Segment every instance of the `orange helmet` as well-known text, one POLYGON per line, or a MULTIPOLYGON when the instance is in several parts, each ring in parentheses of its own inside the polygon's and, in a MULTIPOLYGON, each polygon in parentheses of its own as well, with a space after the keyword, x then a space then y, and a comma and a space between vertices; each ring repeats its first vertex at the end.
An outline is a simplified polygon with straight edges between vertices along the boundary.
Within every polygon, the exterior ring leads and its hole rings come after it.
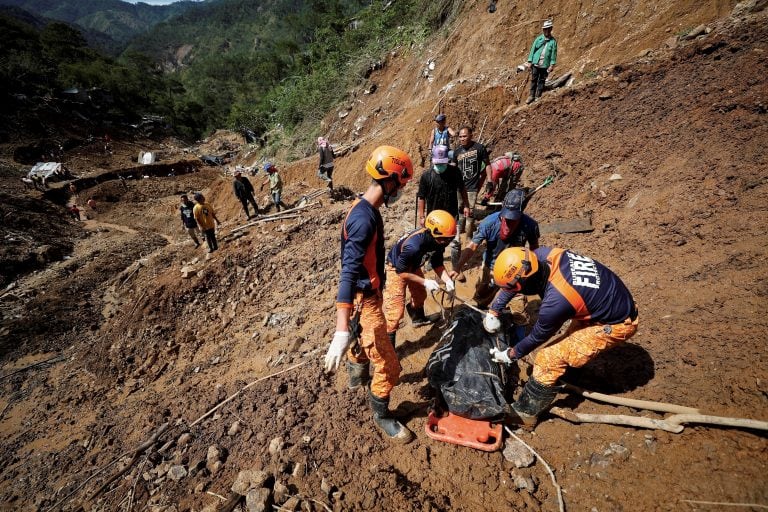
POLYGON ((456 235, 457 229, 457 224, 455 219, 449 212, 442 210, 434 210, 427 215, 424 226, 428 229, 434 238, 452 238, 456 235))
POLYGON ((366 165, 366 171, 376 180, 382 180, 391 177, 395 177, 398 183, 399 188, 403 188, 413 177, 413 167, 410 157, 403 151, 397 148, 390 146, 378 146, 372 153, 366 165))
POLYGON ((512 247, 503 250, 498 256, 494 264, 493 275, 496 285, 518 291, 521 280, 530 277, 538 271, 539 266, 537 258, 534 252, 524 247, 512 247))

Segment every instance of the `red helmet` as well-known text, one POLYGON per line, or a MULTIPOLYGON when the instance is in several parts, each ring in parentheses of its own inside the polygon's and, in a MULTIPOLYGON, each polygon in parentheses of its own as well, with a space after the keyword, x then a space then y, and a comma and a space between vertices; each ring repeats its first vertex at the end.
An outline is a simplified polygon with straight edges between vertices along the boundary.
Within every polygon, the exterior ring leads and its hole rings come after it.
POLYGON ((378 146, 372 153, 366 164, 366 171, 376 180, 382 180, 391 177, 395 177, 398 183, 399 188, 403 188, 413 177, 413 167, 410 157, 403 151, 397 148, 390 146, 378 146))

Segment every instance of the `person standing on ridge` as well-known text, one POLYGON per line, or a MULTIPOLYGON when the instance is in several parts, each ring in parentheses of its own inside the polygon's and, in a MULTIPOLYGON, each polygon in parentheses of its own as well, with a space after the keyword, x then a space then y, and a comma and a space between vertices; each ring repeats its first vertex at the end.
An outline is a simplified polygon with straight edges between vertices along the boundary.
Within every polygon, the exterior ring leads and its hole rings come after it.
POLYGON ((209 248, 209 254, 218 249, 215 231, 216 226, 220 225, 220 222, 216 216, 213 206, 207 203, 202 193, 195 193, 193 197, 197 204, 193 207, 193 214, 196 221, 205 238, 209 248))
POLYGON ((197 235, 199 231, 194 215, 194 204, 189 200, 187 195, 180 195, 180 210, 182 225, 189 235, 195 244, 195 249, 197 249, 200 245, 197 235))
POLYGON ((636 333, 638 326, 638 309, 630 292, 618 276, 599 262, 566 249, 542 247, 533 251, 521 247, 507 248, 498 255, 493 273, 494 279, 500 290, 483 322, 484 328, 491 333, 498 332, 501 326, 498 317, 512 297, 519 293, 541 296, 539 316, 530 333, 509 350, 489 349, 494 361, 509 364, 525 356, 544 343, 559 330, 566 320, 572 320, 565 337, 537 352, 534 358, 533 372, 517 401, 512 404, 510 421, 531 427, 535 425, 540 414, 551 405, 558 391, 558 381, 568 367, 580 368, 604 351, 624 343, 636 333))
POLYGON ((259 209, 253 195, 254 193, 254 189, 247 177, 243 176, 241 171, 236 171, 234 176, 233 185, 233 190, 235 195, 241 203, 246 214, 248 220, 252 219, 248 208, 248 203, 252 204, 254 211, 254 216, 259 216, 259 209))
POLYGON ((529 97, 525 104, 529 104, 541 97, 548 74, 551 73, 556 63, 557 55, 557 43, 555 39, 552 35, 552 30, 553 24, 552 20, 546 20, 542 26, 542 32, 533 42, 529 54, 526 67, 531 69, 531 81, 529 97))
POLYGON ((334 168, 334 161, 335 155, 331 146, 326 138, 318 137, 317 141, 319 154, 318 175, 320 178, 327 182, 328 189, 333 190, 333 185, 332 176, 334 168))
POLYGON ((325 357, 324 367, 327 372, 335 372, 346 357, 350 389, 359 388, 367 380, 370 361, 374 367, 369 390, 369 402, 375 423, 388 438, 396 442, 406 443, 413 439, 413 433, 392 415, 389 409, 391 391, 399 381, 401 367, 393 346, 388 340, 385 316, 382 309, 382 290, 385 279, 384 227, 380 207, 390 205, 402 196, 402 190, 413 177, 412 159, 403 151, 391 146, 380 146, 373 151, 365 167, 372 180, 366 191, 352 206, 342 224, 341 237, 341 269, 337 299, 335 334, 325 357), (350 348, 350 319, 359 323, 361 330, 359 343, 350 348))
POLYGON ((281 212, 281 205, 284 210, 288 207, 281 201, 281 197, 283 186, 277 167, 273 164, 268 162, 264 164, 264 170, 268 176, 268 181, 270 188, 270 192, 277 212, 281 212))
POLYGON ((434 210, 427 216, 424 227, 414 230, 400 238, 388 253, 386 267, 386 286, 384 290, 384 309, 387 322, 387 335, 394 348, 396 341, 396 333, 406 308, 413 326, 418 327, 433 323, 424 313, 424 303, 427 297, 427 292, 439 291, 439 283, 432 279, 425 279, 421 266, 429 260, 432 269, 443 282, 447 291, 451 292, 456 288, 453 279, 457 272, 446 270, 443 263, 443 253, 456 234, 456 219, 448 211, 434 210), (410 291, 411 297, 410 303, 405 303, 406 289, 410 291))
POLYGON ((456 134, 454 130, 446 125, 446 115, 441 113, 435 117, 435 127, 431 133, 428 147, 429 151, 432 151, 434 147, 439 145, 446 146, 450 148, 451 144, 451 137, 454 137, 456 134))

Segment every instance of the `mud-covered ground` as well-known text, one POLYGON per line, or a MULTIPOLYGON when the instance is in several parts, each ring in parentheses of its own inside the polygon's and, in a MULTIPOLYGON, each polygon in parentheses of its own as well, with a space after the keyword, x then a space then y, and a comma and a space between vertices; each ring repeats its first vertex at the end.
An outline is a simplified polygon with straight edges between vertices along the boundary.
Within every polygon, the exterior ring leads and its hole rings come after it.
MULTIPOLYGON (((542 462, 518 469, 498 452, 487 453, 430 440, 423 431, 431 393, 422 370, 440 335, 440 326, 400 329, 398 349, 404 372, 391 400, 417 438, 404 447, 383 441, 372 422, 363 391, 348 391, 345 374, 324 375, 321 361, 333 332, 338 263, 339 223, 351 203, 322 197, 297 218, 231 231, 245 222, 226 175, 211 169, 190 175, 103 184, 80 194, 101 198, 87 223, 64 222, 64 249, 68 258, 21 277, 2 298, 2 366, 0 370, 0 504, 7 510, 211 510, 246 504, 229 498, 239 472, 259 469, 270 500, 288 510, 558 510, 556 493, 542 462), (219 212, 221 249, 209 257, 183 234, 176 209, 178 194, 202 188, 219 212), (132 455, 166 423, 156 443, 132 455)), ((481 94, 448 96, 457 123, 476 122, 485 108, 491 113, 495 153, 517 148, 527 161, 524 185, 534 186, 553 173, 557 180, 534 198, 526 211, 542 224, 589 216, 595 229, 592 233, 543 235, 542 244, 566 247, 594 257, 616 271, 633 292, 640 309, 640 331, 629 343, 566 375, 566 381, 595 391, 696 407, 709 414, 768 420, 768 350, 766 346, 768 150, 765 13, 715 22, 709 35, 622 65, 514 112, 500 125, 507 104, 515 106, 515 92, 480 88, 481 94)), ((690 425, 680 434, 605 425, 577 425, 547 416, 532 434, 520 434, 552 467, 568 510, 718 510, 682 500, 768 505, 768 443, 764 432, 690 425)), ((361 189, 360 164, 377 140, 418 149, 424 134, 389 130, 338 161, 336 183, 361 189)), ((312 159, 284 166, 285 200, 291 203, 319 186, 312 159)), ((626 414, 662 418, 661 414, 606 405, 562 393, 556 405, 584 413, 626 414)), ((413 225, 413 204, 405 201, 383 212, 389 243, 413 225)), ((399 126, 411 126, 431 116, 422 109, 405 109, 399 126)), ((476 265, 457 293, 469 297, 479 270, 476 265)), ((260 205, 267 201, 262 174, 252 178, 260 205)), ((39 209, 36 194, 12 191, 17 196, 39 209)))

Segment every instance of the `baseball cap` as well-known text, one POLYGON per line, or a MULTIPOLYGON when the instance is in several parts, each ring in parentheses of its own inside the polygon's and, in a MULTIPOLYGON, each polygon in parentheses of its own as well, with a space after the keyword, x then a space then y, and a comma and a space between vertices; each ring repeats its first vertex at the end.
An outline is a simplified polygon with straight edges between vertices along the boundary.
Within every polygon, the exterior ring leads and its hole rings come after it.
POLYGON ((270 163, 272 162, 268 162, 263 165, 263 170, 267 172, 268 172, 274 168, 274 164, 270 163))
POLYGON ((525 197, 525 192, 521 189, 514 189, 506 194, 502 203, 502 209, 500 213, 501 217, 508 220, 519 220, 522 216, 522 208, 525 197))
POLYGON ((435 117, 435 121, 440 122, 447 120, 445 114, 439 114, 435 117))
POLYGON ((450 160, 448 156, 448 147, 444 145, 435 145, 432 150, 432 164, 447 164, 450 160))

